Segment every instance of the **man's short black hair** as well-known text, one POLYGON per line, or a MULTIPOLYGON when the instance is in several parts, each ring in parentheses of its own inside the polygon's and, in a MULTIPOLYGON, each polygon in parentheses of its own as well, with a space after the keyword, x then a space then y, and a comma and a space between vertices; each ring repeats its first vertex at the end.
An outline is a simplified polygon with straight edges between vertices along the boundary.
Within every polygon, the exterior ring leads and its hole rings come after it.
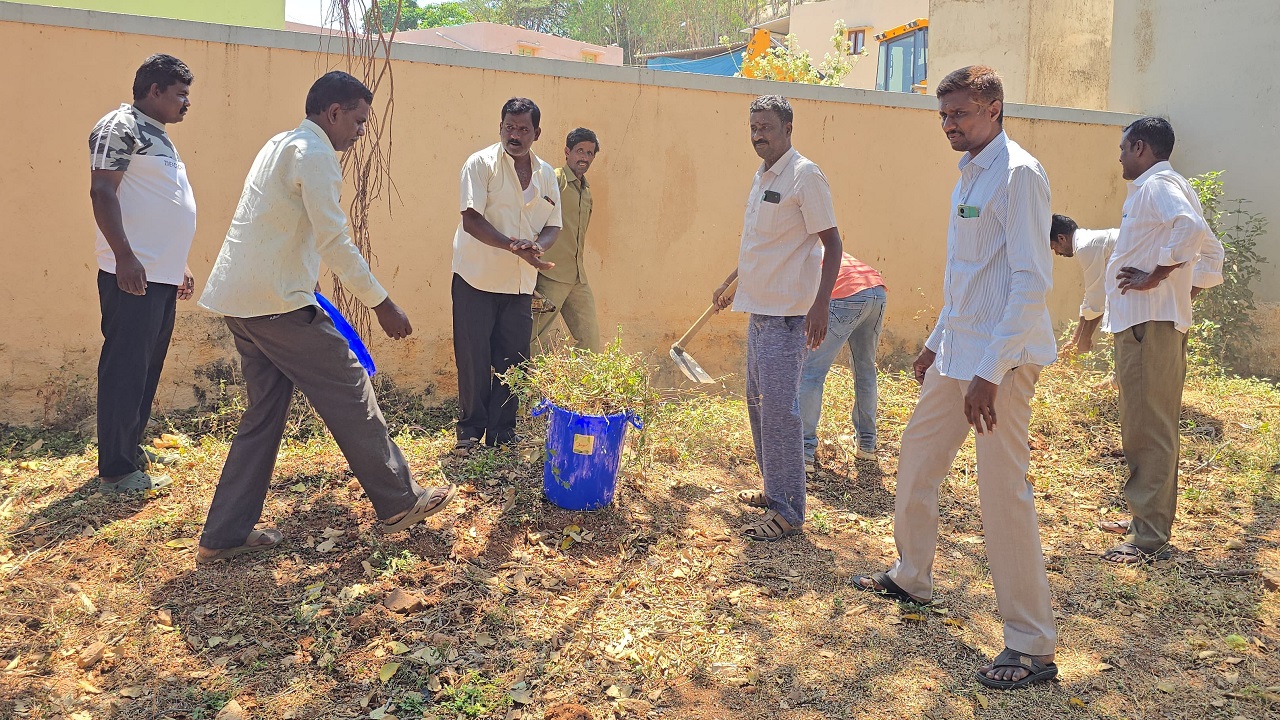
POLYGON ((573 149, 578 144, 584 142, 591 142, 595 144, 595 150, 598 154, 600 150, 600 145, 596 134, 590 129, 580 127, 573 130, 567 135, 566 142, 566 149, 573 149))
POLYGON ((1073 236, 1074 232, 1078 229, 1078 225, 1073 219, 1068 216, 1060 214, 1054 214, 1052 218, 1050 232, 1050 240, 1056 239, 1058 235, 1065 235, 1070 240, 1073 236))
POLYGON ((193 82, 194 76, 188 67, 180 60, 168 54, 156 54, 147 58, 137 70, 133 85, 133 97, 135 102, 139 102, 145 98, 153 85, 157 85, 162 92, 172 85, 179 83, 189 85, 193 82))
POLYGON ((330 71, 315 81, 307 94, 305 104, 305 112, 307 116, 321 115, 334 103, 338 103, 345 110, 353 110, 361 100, 371 104, 374 96, 364 83, 348 73, 341 71, 330 71))
POLYGON ((1141 140, 1152 150, 1154 156, 1159 160, 1168 160, 1174 148, 1175 138, 1173 129, 1168 120, 1158 117, 1144 117, 1131 123, 1125 130, 1127 142, 1131 145, 1136 141, 1141 140))
POLYGON ((756 98, 751 104, 749 108, 749 113, 754 113, 768 111, 774 112, 784 124, 793 122, 793 110, 786 98, 778 95, 767 95, 756 98))
POLYGON ((540 110, 536 104, 528 98, 514 97, 503 103, 500 120, 504 120, 509 115, 516 115, 531 114, 533 126, 536 129, 540 127, 540 110))

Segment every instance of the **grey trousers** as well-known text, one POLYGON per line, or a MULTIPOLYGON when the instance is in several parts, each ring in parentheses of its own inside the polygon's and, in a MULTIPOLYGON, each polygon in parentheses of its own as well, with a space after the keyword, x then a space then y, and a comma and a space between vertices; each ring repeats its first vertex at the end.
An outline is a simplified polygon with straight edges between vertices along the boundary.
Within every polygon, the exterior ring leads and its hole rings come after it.
POLYGON ((250 318, 224 318, 239 351, 249 403, 227 456, 199 543, 207 549, 224 549, 242 545, 260 518, 285 427, 294 388, 300 389, 326 424, 381 520, 410 509, 421 492, 398 446, 391 439, 368 377, 327 315, 314 305, 283 314, 250 318))
POLYGON ((1119 387, 1119 414, 1122 444, 1129 472, 1124 491, 1132 519, 1128 541, 1149 552, 1156 552, 1170 541, 1178 494, 1177 479, 1180 442, 1179 425, 1182 395, 1186 376, 1187 337, 1168 321, 1148 321, 1114 334, 1116 380, 1119 387))
POLYGON ((757 462, 763 479, 764 494, 769 506, 793 526, 798 527, 804 523, 806 502, 803 431, 798 399, 801 370, 806 354, 804 326, 804 316, 774 316, 750 314, 747 336, 747 374, 746 383, 747 403, 757 462))

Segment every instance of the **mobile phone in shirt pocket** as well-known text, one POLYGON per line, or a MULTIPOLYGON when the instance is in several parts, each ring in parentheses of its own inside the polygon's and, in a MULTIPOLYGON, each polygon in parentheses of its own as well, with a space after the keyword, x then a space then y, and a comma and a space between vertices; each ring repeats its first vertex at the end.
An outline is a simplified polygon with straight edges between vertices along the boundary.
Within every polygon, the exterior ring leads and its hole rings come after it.
POLYGON ((965 262, 980 262, 990 257, 995 251, 999 243, 1001 233, 998 222, 989 208, 980 208, 978 215, 974 217, 962 217, 957 214, 953 220, 955 231, 955 255, 958 260, 965 262))

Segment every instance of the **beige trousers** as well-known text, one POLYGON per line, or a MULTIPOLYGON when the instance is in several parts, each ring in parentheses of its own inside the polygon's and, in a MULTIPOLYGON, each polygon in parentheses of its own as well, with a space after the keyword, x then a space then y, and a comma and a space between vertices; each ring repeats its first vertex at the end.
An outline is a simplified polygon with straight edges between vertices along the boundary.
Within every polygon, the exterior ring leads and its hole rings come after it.
MULTIPOLYGON (((1047 655, 1055 652, 1056 634, 1051 598, 1046 575, 1032 488, 1028 480, 1030 403, 1041 368, 1025 365, 1007 372, 995 396, 996 428, 976 437, 979 496, 988 560, 1007 647, 1024 654, 1047 655)), ((964 398, 970 382, 942 377, 933 366, 926 374, 918 404, 902 437, 897 483, 894 532, 899 558, 887 574, 900 588, 918 598, 933 597, 932 571, 937 546, 939 515, 939 489, 971 428, 964 414, 964 398)))
POLYGON ((562 318, 577 347, 597 352, 602 350, 594 296, 588 284, 584 283, 573 284, 556 281, 539 274, 536 285, 536 291, 556 307, 554 311, 547 313, 535 313, 534 318, 530 353, 531 357, 543 352, 550 339, 551 326, 557 318, 562 318))
POLYGON ((1145 551, 1156 552, 1169 542, 1176 512, 1178 463, 1180 448, 1179 421, 1186 374, 1187 337, 1169 321, 1148 321, 1114 334, 1116 380, 1119 387, 1119 414, 1123 450, 1130 475, 1123 489, 1132 518, 1128 540, 1145 551))

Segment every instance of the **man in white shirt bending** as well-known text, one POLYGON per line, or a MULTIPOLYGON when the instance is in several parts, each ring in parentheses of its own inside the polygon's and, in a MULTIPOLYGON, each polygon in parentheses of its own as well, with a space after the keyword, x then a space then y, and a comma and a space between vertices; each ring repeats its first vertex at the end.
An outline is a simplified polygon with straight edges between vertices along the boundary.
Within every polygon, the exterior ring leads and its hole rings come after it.
POLYGON ((106 492, 148 491, 169 484, 169 478, 147 474, 155 455, 141 445, 174 326, 176 299, 188 300, 195 284, 186 263, 196 226, 196 205, 184 164, 166 130, 166 124, 182 122, 190 106, 189 94, 194 75, 180 59, 159 53, 146 59, 135 74, 132 105, 124 104, 101 119, 88 137, 91 156, 91 201, 97 228, 98 287, 104 340, 98 366, 97 419, 100 479, 106 492))
POLYGON ((501 107, 499 141, 469 156, 461 171, 460 212, 462 217, 454 236, 451 286, 455 359, 458 376, 460 415, 456 429, 455 455, 466 456, 483 440, 489 446, 509 445, 517 440, 515 431, 518 401, 498 376, 528 358, 533 323, 531 304, 539 270, 555 267, 540 257, 556 240, 562 224, 559 189, 553 167, 532 153, 532 145, 540 135, 540 109, 528 98, 511 98, 501 107))
POLYGON ((1080 228, 1073 219, 1065 215, 1055 214, 1052 218, 1050 233, 1050 248, 1059 256, 1074 258, 1081 267, 1085 289, 1075 333, 1064 349, 1082 353, 1089 352, 1092 348, 1095 331, 1101 322, 1105 309, 1105 298, 1104 277, 1107 263, 1114 248, 1119 229, 1093 230, 1080 228))
POLYGON ((1032 486, 1028 478, 1030 404, 1041 368, 1056 360, 1056 345, 1045 298, 1051 286, 1052 254, 1044 239, 1052 221, 1048 178, 1038 161, 1003 133, 1003 82, 992 68, 974 65, 950 73, 937 87, 941 125, 953 149, 965 153, 959 162, 960 176, 951 196, 943 306, 934 329, 912 368, 922 387, 918 403, 902 436, 893 531, 900 559, 887 571, 856 578, 857 587, 904 601, 928 602, 933 596, 932 570, 937 546, 940 486, 971 429, 976 433, 979 493, 985 543, 1006 649, 975 674, 980 683, 998 689, 1014 689, 1055 678, 1056 629, 1040 541, 1032 486))
POLYGON ((364 133, 373 96, 364 84, 348 73, 333 71, 316 80, 306 97, 306 118, 297 129, 273 136, 259 153, 250 170, 232 223, 199 304, 223 317, 239 351, 249 403, 228 454, 200 540, 196 561, 208 562, 272 548, 284 539, 278 529, 256 530, 270 482, 295 386, 305 395, 329 429, 375 509, 382 533, 401 531, 442 509, 457 493, 453 486, 423 490, 413 479, 403 455, 390 436, 366 372, 315 297, 321 261, 341 280, 347 291, 373 310, 385 334, 398 340, 413 332, 408 318, 378 282, 351 239, 340 196, 343 182, 338 153, 349 150, 364 133))
POLYGON ((1148 563, 1171 555, 1169 543, 1176 510, 1180 410, 1186 371, 1187 332, 1192 324, 1192 299, 1202 290, 1222 283, 1223 245, 1207 225, 1195 190, 1169 163, 1175 140, 1172 126, 1163 118, 1145 117, 1126 127, 1120 143, 1120 163, 1128 186, 1119 235, 1105 274, 1107 312, 1103 330, 1114 334, 1122 444, 1129 473, 1124 490, 1132 521, 1103 524, 1106 530, 1127 534, 1125 540, 1105 553, 1102 559, 1121 564, 1148 563))

